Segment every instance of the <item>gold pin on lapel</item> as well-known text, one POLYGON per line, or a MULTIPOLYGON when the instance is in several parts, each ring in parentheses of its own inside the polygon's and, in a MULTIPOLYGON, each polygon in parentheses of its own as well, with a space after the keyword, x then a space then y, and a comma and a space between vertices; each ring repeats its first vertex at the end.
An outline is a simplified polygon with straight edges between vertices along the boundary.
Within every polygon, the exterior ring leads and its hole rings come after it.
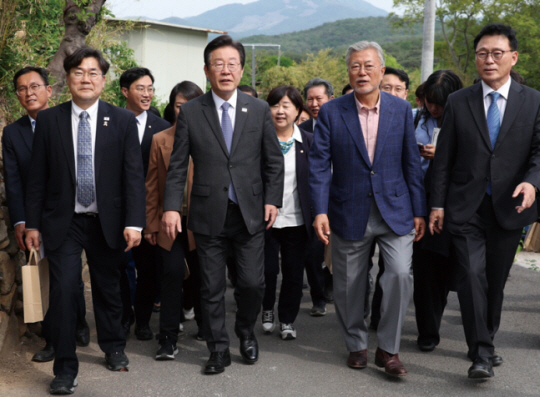
POLYGON ((104 117, 104 122, 103 126, 108 126, 109 117, 104 117))

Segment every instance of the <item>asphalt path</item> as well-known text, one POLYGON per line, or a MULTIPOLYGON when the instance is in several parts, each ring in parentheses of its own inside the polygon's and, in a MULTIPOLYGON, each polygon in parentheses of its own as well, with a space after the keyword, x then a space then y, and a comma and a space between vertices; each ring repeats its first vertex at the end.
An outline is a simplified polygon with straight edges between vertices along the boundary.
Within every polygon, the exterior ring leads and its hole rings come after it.
MULTIPOLYGON (((255 365, 247 365, 242 362, 238 349, 239 343, 233 332, 235 305, 230 287, 226 294, 227 325, 231 339, 232 364, 223 374, 208 376, 201 373, 208 354, 205 343, 194 340, 196 325, 194 321, 184 322, 185 330, 180 336, 178 345, 180 352, 174 361, 154 361, 157 341, 139 341, 132 335, 128 341, 126 351, 130 361, 130 371, 124 373, 110 372, 104 366, 104 356, 97 344, 92 308, 89 303, 87 316, 91 329, 91 344, 87 347, 78 349, 80 368, 75 396, 151 397, 158 396, 247 396, 519 396, 540 396, 540 272, 514 265, 507 286, 502 323, 496 338, 496 350, 504 359, 504 365, 495 368, 495 377, 488 380, 469 380, 466 375, 470 363, 466 357, 466 348, 456 294, 451 292, 441 327, 441 343, 432 353, 419 352, 416 343, 416 328, 413 305, 411 300, 403 331, 400 358, 410 373, 406 377, 398 379, 389 377, 374 365, 374 356, 377 345, 376 332, 370 331, 367 369, 354 371, 346 366, 347 352, 337 322, 334 305, 328 304, 328 314, 324 317, 314 318, 309 315, 311 304, 309 293, 305 289, 301 308, 295 324, 299 336, 294 341, 281 341, 277 327, 272 335, 264 335, 259 321, 255 331, 260 347, 260 359, 255 365)), ((19 350, 0 360, 0 396, 46 396, 52 376, 52 363, 39 364, 30 362, 32 354, 43 344, 39 339, 24 340, 19 350)), ((151 325, 154 332, 158 331, 158 316, 153 314, 151 325)), ((90 299, 88 285, 86 298, 90 299)))

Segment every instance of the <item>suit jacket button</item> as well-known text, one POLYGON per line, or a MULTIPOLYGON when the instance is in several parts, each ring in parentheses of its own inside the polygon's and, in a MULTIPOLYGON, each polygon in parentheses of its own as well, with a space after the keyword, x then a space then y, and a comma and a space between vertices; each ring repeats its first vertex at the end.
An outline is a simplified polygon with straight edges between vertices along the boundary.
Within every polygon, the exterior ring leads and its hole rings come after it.
POLYGON ((226 187, 225 186, 223 190, 225 191, 228 191, 228 188, 226 187))
POLYGON ((492 155, 491 158, 494 159, 495 159, 495 155, 492 155))
POLYGON ((368 193, 368 197, 372 197, 372 193, 368 193))
POLYGON ((375 175, 375 171, 372 170, 371 173, 371 175, 375 175))

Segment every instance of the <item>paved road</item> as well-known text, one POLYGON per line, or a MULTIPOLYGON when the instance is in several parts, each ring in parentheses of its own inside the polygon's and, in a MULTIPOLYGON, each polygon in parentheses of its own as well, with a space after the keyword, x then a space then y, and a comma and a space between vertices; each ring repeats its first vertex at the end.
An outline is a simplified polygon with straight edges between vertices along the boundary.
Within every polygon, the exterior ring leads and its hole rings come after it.
MULTIPOLYGON (((80 364, 78 396, 134 396, 239 396, 438 396, 540 396, 540 273, 515 265, 507 285, 502 325, 496 340, 497 350, 504 358, 505 364, 495 369, 495 378, 485 381, 467 380, 466 373, 469 366, 456 294, 451 293, 441 328, 442 341, 433 353, 421 353, 416 346, 416 328, 414 318, 414 308, 411 302, 405 324, 400 355, 410 374, 402 379, 389 378, 373 364, 376 341, 376 334, 371 331, 368 354, 369 364, 367 369, 359 371, 349 369, 345 364, 347 353, 337 323, 333 305, 328 305, 328 313, 325 317, 313 318, 309 316, 310 303, 309 296, 305 291, 301 310, 296 322, 299 337, 294 341, 282 341, 277 332, 270 336, 262 335, 260 323, 255 330, 261 349, 260 361, 252 366, 243 365, 238 350, 238 342, 235 337, 230 344, 234 362, 223 374, 211 376, 201 375, 201 369, 208 356, 205 344, 192 338, 197 328, 193 320, 185 323, 185 331, 179 339, 180 352, 175 361, 158 362, 153 359, 157 345, 156 341, 142 342, 132 337, 128 342, 126 353, 132 362, 128 373, 114 373, 105 369, 103 355, 97 346, 93 318, 90 314, 92 338, 90 346, 78 349, 80 364)), ((12 357, 2 357, 0 364, 0 396, 46 396, 52 375, 52 363, 36 364, 29 361, 41 341, 26 341, 12 357)), ((230 289, 227 294, 228 332, 233 335, 233 319, 235 306, 230 289)), ((157 318, 152 318, 152 329, 157 331, 157 318)))

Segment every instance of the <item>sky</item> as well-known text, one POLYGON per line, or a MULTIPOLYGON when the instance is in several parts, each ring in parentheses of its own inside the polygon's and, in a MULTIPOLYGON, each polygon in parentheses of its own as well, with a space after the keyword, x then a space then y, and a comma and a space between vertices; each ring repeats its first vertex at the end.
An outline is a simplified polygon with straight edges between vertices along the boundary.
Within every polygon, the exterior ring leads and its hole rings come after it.
MULTIPOLYGON (((112 10, 116 17, 121 18, 132 16, 143 15, 155 19, 162 19, 174 16, 182 18, 198 15, 204 12, 226 4, 237 3, 242 3, 244 4, 256 1, 257 0, 108 0, 105 4, 112 10)), ((388 12, 392 10, 393 0, 365 0, 368 2, 388 12)))

